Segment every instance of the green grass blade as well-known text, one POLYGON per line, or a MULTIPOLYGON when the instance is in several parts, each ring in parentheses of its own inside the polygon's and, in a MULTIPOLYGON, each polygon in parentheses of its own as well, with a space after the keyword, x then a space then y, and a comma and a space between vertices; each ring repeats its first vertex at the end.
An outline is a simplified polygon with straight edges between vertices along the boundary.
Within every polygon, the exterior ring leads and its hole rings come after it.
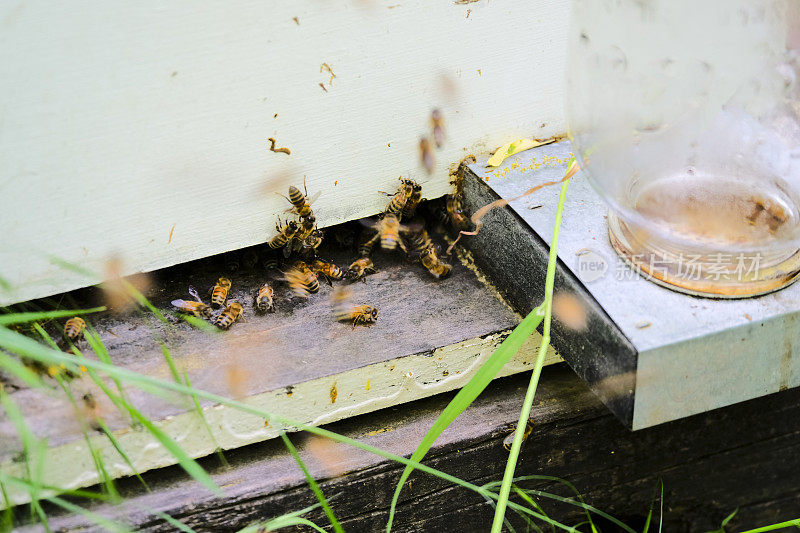
MULTIPOLYGON (((196 395, 192 394, 191 396, 195 409, 195 411, 202 422, 210 438, 216 449, 216 452, 220 461, 225 466, 229 465, 220 445, 216 439, 212 430, 206 418, 203 410, 196 395)), ((183 376, 184 382, 187 387, 192 387, 188 374, 184 369, 183 376)))
MULTIPOLYGON (((502 368, 519 350, 527 338, 535 331, 542 319, 537 308, 530 313, 523 320, 501 344, 470 380, 456 395, 442 412, 424 437, 411 457, 411 461, 418 462, 424 457, 440 434, 471 404, 497 375, 502 368)), ((386 530, 390 531, 401 490, 414 468, 406 466, 396 488, 391 504, 386 530)))
POLYGON ((196 533, 195 530, 184 524, 178 520, 171 516, 166 513, 161 512, 153 510, 148 510, 149 513, 153 515, 161 518, 176 529, 185 533, 196 533))
POLYGON ((149 487, 133 464, 131 460, 119 442, 113 434, 113 433, 103 420, 98 418, 97 422, 101 429, 112 445, 144 487, 150 493, 150 489, 149 487))
MULTIPOLYGON (((562 184, 555 219, 546 277, 545 290, 543 335, 529 385, 520 414, 517 428, 524 428, 528 421, 539 379, 550 339, 550 328, 552 312, 552 299, 557 259, 557 251, 558 239, 566 194, 570 180, 566 179, 562 184)), ((517 430, 507 461, 491 531, 493 533, 501 533, 504 517, 524 433, 517 430)))
POLYGON ((148 309, 160 320, 165 323, 169 324, 165 316, 137 289, 129 282, 123 278, 120 279, 123 287, 126 291, 139 305, 148 309))
POLYGON ((794 526, 795 527, 800 528, 800 518, 787 521, 770 525, 748 530, 741 533, 761 533, 794 526))
MULTIPOLYGON (((275 413, 268 412, 245 403, 199 389, 191 388, 185 385, 145 375, 120 367, 89 359, 80 359, 76 356, 53 350, 16 332, 0 327, 0 346, 10 351, 46 364, 56 364, 83 365, 87 368, 92 379, 107 391, 108 389, 96 374, 99 371, 144 389, 150 388, 192 395, 260 417, 285 426, 289 426, 351 446, 439 478, 482 495, 496 499, 498 495, 481 487, 413 460, 383 450, 322 428, 308 425, 304 423, 275 413)), ((509 507, 541 519, 539 514, 513 502, 509 502, 509 507)), ((557 528, 576 533, 575 529, 555 522, 557 528)))
POLYGON ((311 489, 314 493, 328 518, 334 530, 338 533, 343 533, 343 529, 336 518, 321 489, 316 481, 299 455, 296 449, 287 435, 283 431, 280 436, 288 450, 302 471, 311 489))
POLYGON ((32 388, 36 388, 44 386, 44 384, 39 376, 33 371, 14 358, 5 353, 0 350, 0 367, 16 377, 32 388))
POLYGON ((0 314, 0 325, 5 326, 39 321, 49 319, 68 317, 83 315, 105 311, 107 307, 95 307, 87 309, 64 310, 37 312, 31 312, 0 314))
POLYGON ((90 278, 99 280, 102 277, 97 273, 79 265, 65 260, 56 256, 51 255, 47 257, 51 264, 58 266, 64 269, 90 278))
POLYGON ((46 499, 49 501, 71 513, 79 514, 108 531, 112 531, 116 532, 125 533, 132 531, 131 529, 123 525, 108 519, 100 515, 87 510, 66 500, 54 496, 46 499))
POLYGON ((14 519, 13 505, 8 495, 4 482, 0 479, 0 494, 3 498, 3 512, 2 521, 0 524, 0 531, 10 531, 13 529, 14 519))

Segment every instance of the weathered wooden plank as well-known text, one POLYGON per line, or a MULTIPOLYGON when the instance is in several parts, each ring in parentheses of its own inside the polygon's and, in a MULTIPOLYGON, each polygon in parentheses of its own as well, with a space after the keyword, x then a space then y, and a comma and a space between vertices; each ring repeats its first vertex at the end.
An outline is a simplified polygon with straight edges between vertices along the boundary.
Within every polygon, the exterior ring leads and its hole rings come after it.
MULTIPOLYGON (((372 253, 377 271, 363 282, 348 284, 353 304, 368 303, 380 309, 377 323, 371 327, 354 327, 334 320, 333 288, 323 283, 319 293, 306 300, 292 296, 276 270, 270 277, 260 263, 255 269, 242 268, 229 275, 233 282, 229 298, 244 303, 246 321, 238 322, 222 335, 209 335, 183 324, 166 324, 132 310, 89 317, 116 364, 158 378, 172 380, 160 343, 167 344, 179 368, 186 369, 194 387, 225 396, 247 398, 252 405, 308 424, 319 425, 462 387, 520 320, 491 287, 483 284, 472 270, 456 261, 451 276, 435 281, 420 264, 408 261, 403 254, 372 253), (252 295, 268 277, 276 284, 276 312, 257 316, 252 307, 252 295)), ((45 466, 47 484, 65 487, 85 486, 97 481, 96 469, 81 432, 81 423, 64 395, 23 388, 12 394, 38 436, 48 439, 51 449, 45 466)), ((194 458, 212 454, 217 447, 189 403, 177 397, 158 398, 130 386, 128 393, 131 400, 194 458)), ((72 382, 73 393, 78 399, 89 391, 97 399, 100 411, 139 471, 175 464, 175 460, 148 432, 130 428, 129 422, 86 377, 72 382)), ((216 442, 225 450, 276 437, 285 428, 226 407, 202 402, 216 442)), ((167 311, 173 298, 187 296, 190 282, 203 292, 223 273, 223 258, 214 257, 158 273, 147 294, 154 305, 167 311)), ((0 415, 0 461, 9 472, 22 473, 25 464, 13 462, 22 449, 11 423, 4 414, 0 415)), ((112 476, 130 475, 130 470, 104 436, 96 434, 91 441, 102 453, 112 476)), ((540 337, 534 335, 502 371, 502 376, 531 369, 540 337)), ((354 258, 354 250, 335 246, 333 235, 329 235, 330 243, 319 250, 322 256, 340 265, 348 265, 354 258)), ((91 289, 64 299, 80 307, 104 302, 101 290, 91 289)), ((58 338, 58 324, 48 324, 51 333, 58 338)), ((559 360, 551 350, 547 363, 559 360)), ((23 502, 28 495, 19 492, 16 501, 23 502)), ((346 232, 348 227, 337 227, 330 231, 346 232)))
MULTIPOLYGON (((573 483, 588 502, 633 526, 641 528, 660 478, 664 482, 665 531, 689 532, 710 530, 738 506, 741 510, 731 525, 734 531, 798 517, 797 473, 800 469, 800 392, 790 390, 632 433, 621 425, 578 378, 562 364, 545 368, 532 415, 537 427, 523 448, 517 475, 544 474, 562 477, 573 483)), ((201 531, 232 531, 256 519, 264 519, 313 503, 314 499, 297 468, 277 442, 264 442, 228 453, 231 469, 214 468, 215 479, 225 487, 225 496, 216 499, 173 468, 148 474, 154 493, 144 495, 131 483, 125 488, 131 500, 123 512, 134 526, 146 531, 169 531, 169 527, 146 514, 145 507, 170 513, 201 531)), ((497 380, 441 437, 425 462, 478 485, 501 478, 507 453, 500 444, 516 416, 527 385, 527 375, 497 380)), ((318 442, 303 440, 298 442, 303 456, 329 496, 337 515, 350 531, 381 531, 385 524, 386 510, 401 469, 376 457, 345 447, 318 448, 318 442)), ((426 475, 414 474, 402 494, 395 531, 476 531, 490 522, 491 509, 472 494, 426 475)), ((398 408, 387 409, 331 425, 331 429, 398 454, 409 454, 452 395, 443 394, 398 408)), ((574 507, 543 503, 551 517, 571 524, 585 519, 574 507)), ((555 483, 522 483, 526 486, 569 496, 569 492, 555 483)), ((56 519, 57 526, 74 531, 84 519, 71 517, 56 519)), ((106 505, 94 509, 111 517, 121 512, 106 505)), ((314 518, 324 525, 324 515, 315 512, 314 518)), ((511 515, 513 525, 522 525, 511 515)))
POLYGON ((121 259, 124 274, 151 270, 262 242, 273 232, 276 217, 287 205, 276 193, 307 178, 310 193, 323 192, 315 209, 323 227, 379 212, 386 200, 376 191, 393 189, 400 174, 420 180, 429 199, 447 192, 447 168, 471 151, 486 151, 519 136, 547 137, 565 131, 562 107, 568 13, 568 1, 515 0, 501 4, 401 0, 391 3, 346 0, 273 3, 243 0, 199 8, 193 2, 113 2, 85 0, 68 6, 45 1, 13 0, 0 5, 0 91, 4 119, 0 125, 0 192, 3 202, 0 248, 0 305, 66 291, 100 281, 110 256, 121 259), (434 106, 442 109, 447 123, 447 143, 437 152, 434 172, 428 176, 419 164, 419 137, 430 132, 429 115, 434 106), (79 265, 95 274, 65 269, 50 260, 51 255, 79 265), (267 151, 269 136, 292 151, 290 156, 267 151), (320 68, 326 62, 337 77, 320 68))

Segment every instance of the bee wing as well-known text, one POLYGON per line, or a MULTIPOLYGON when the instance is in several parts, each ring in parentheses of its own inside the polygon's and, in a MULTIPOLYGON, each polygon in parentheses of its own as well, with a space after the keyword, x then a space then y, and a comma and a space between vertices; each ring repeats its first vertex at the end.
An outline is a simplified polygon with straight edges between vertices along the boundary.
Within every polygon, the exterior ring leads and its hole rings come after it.
POLYGON ((381 227, 379 221, 373 217, 370 218, 357 220, 358 222, 367 228, 374 230, 379 232, 381 227))
POLYGON ((171 304, 175 307, 180 308, 184 308, 189 307, 190 303, 182 299, 176 299, 171 302, 171 304))
POLYGON ((323 191, 319 191, 313 195, 309 197, 307 195, 306 200, 311 206, 318 198, 319 198, 322 192, 323 191))

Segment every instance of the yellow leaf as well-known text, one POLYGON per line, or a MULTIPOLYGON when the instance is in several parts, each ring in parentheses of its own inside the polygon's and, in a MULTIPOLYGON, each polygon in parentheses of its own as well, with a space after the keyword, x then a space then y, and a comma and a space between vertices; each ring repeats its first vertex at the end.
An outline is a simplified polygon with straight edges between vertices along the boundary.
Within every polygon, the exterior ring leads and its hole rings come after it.
POLYGON ((535 141, 531 139, 520 139, 506 144, 497 149, 497 150, 487 162, 487 166, 496 167, 500 165, 506 158, 517 153, 539 146, 551 143, 554 140, 539 141, 535 141))

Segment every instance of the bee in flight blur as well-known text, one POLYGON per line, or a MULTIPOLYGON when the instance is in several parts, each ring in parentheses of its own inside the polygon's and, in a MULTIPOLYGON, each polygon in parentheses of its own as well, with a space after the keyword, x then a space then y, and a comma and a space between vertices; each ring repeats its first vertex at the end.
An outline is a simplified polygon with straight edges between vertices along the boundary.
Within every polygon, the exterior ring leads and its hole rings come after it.
POLYGON ((315 272, 316 274, 324 276, 329 285, 332 285, 331 280, 339 280, 343 278, 346 272, 336 265, 319 260, 315 260, 310 266, 311 270, 315 272))
POLYGON ((276 227, 277 235, 268 241, 268 246, 273 249, 280 248, 287 245, 292 238, 297 234, 299 228, 295 221, 290 221, 286 224, 282 224, 279 219, 276 227))
POLYGON ((65 325, 64 330, 64 337, 74 342, 77 341, 78 338, 86 328, 86 323, 82 318, 78 317, 73 317, 68 320, 65 325))
POLYGON ((316 274, 310 269, 306 263, 299 261, 284 273, 284 279, 289 285, 293 292, 299 296, 306 298, 311 294, 319 291, 319 283, 316 274))
POLYGON ((441 148, 443 146, 445 138, 444 123, 443 115, 440 109, 436 108, 431 113, 431 118, 432 132, 435 144, 437 148, 441 148))
POLYGON ((362 257, 353 262, 349 267, 345 275, 349 280, 354 281, 359 280, 365 281, 364 276, 377 272, 371 259, 367 257, 362 257))
POLYGON ((243 307, 239 302, 231 302, 217 317, 214 322, 215 325, 221 329, 227 329, 242 315, 243 307))
POLYGON ((274 294, 274 290, 269 283, 264 283, 257 292, 254 301, 254 306, 260 313, 270 312, 274 312, 274 303, 273 298, 274 294))
POLYGON ((438 256, 435 246, 429 245, 420 253, 420 260, 424 267, 437 279, 447 277, 450 273, 452 268, 450 264, 442 262, 438 256))
POLYGON ((420 141, 419 146, 420 156, 420 160, 423 166, 429 175, 433 171, 435 160, 434 153, 430 142, 427 137, 423 137, 420 141))
POLYGON ((218 278, 217 284, 212 288, 211 303, 212 307, 219 308, 224 306, 226 301, 228 292, 231 287, 231 281, 224 277, 218 278))
POLYGON ((392 213, 385 213, 381 219, 377 222, 371 225, 377 232, 373 239, 364 245, 371 248, 375 241, 380 240, 381 246, 384 250, 392 251, 399 246, 403 251, 407 251, 400 237, 401 230, 406 231, 405 227, 401 225, 398 216, 392 213))

